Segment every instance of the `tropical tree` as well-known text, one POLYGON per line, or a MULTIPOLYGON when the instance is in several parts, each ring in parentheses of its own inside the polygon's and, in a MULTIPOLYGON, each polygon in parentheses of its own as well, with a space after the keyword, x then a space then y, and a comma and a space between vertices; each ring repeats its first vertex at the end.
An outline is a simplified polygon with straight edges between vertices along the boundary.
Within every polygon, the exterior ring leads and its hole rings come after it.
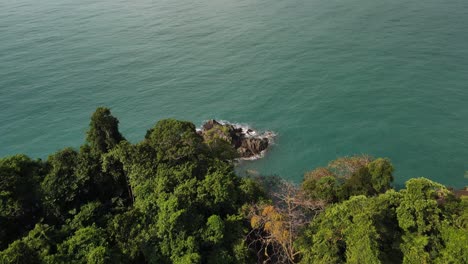
POLYGON ((45 169, 41 161, 34 161, 24 155, 17 155, 0 159, 0 250, 4 248, 11 242, 17 239, 20 235, 34 227, 35 223, 39 220, 42 215, 42 206, 40 192, 38 186, 43 176, 45 169))
POLYGON ((90 146, 93 153, 98 154, 106 153, 120 142, 125 139, 120 133, 118 129, 118 125, 119 121, 113 116, 108 108, 100 107, 99 106, 93 114, 90 122, 86 140, 90 146))

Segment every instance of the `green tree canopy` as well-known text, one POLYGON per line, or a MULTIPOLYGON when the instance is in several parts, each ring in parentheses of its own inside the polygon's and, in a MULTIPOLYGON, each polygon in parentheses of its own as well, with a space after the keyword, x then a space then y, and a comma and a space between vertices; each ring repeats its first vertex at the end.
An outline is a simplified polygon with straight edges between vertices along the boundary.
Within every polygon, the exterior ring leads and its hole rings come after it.
POLYGON ((92 116, 86 142, 78 151, 72 148, 65 148, 49 156, 46 162, 31 159, 24 155, 17 155, 0 159, 0 264, 21 263, 53 264, 108 263, 206 264, 255 263, 468 263, 468 198, 460 198, 442 185, 423 178, 415 178, 407 181, 406 188, 398 191, 392 189, 394 167, 388 159, 368 157, 364 155, 340 158, 330 162, 327 166, 306 173, 300 186, 285 181, 278 177, 239 177, 235 172, 234 150, 223 134, 229 131, 215 131, 202 137, 190 122, 167 119, 157 122, 140 143, 127 142, 118 130, 118 121, 107 108, 98 108, 92 116))
POLYGON ((120 141, 125 140, 118 130, 118 125, 119 121, 113 116, 108 108, 100 107, 99 106, 93 114, 90 122, 86 140, 91 147, 94 153, 98 153, 99 154, 107 152, 119 143, 120 141))
POLYGON ((9 243, 18 238, 19 235, 34 227, 35 222, 42 216, 42 209, 40 191, 38 187, 44 173, 44 165, 39 161, 34 161, 24 155, 17 155, 0 159, 0 250, 6 247, 9 243))
POLYGON ((188 160, 195 159, 198 155, 202 154, 203 145, 202 138, 196 131, 194 124, 184 121, 180 121, 172 119, 167 119, 159 121, 152 129, 147 131, 146 138, 148 144, 156 149, 158 162, 183 162, 188 160))

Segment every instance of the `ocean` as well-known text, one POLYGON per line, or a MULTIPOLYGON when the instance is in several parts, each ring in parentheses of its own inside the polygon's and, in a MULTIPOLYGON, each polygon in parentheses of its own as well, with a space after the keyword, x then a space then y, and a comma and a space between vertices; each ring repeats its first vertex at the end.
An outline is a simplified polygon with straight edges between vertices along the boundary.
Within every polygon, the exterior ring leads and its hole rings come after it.
POLYGON ((1 0, 0 5, 0 157, 22 152, 34 158, 42 158, 66 146, 79 147, 84 141, 90 116, 97 106, 108 106, 120 121, 120 130, 132 143, 142 140, 147 130, 162 118, 174 118, 191 121, 198 125, 211 118, 245 124, 260 130, 272 130, 278 135, 273 146, 263 159, 240 163, 238 169, 240 173, 253 170, 265 175, 277 175, 299 183, 304 173, 341 156, 365 153, 377 157, 388 157, 395 164, 395 184, 400 187, 409 178, 423 176, 454 187, 468 186, 468 179, 463 176, 468 169, 468 0, 392 0, 203 0, 193 1, 171 0, 99 0, 1 0))

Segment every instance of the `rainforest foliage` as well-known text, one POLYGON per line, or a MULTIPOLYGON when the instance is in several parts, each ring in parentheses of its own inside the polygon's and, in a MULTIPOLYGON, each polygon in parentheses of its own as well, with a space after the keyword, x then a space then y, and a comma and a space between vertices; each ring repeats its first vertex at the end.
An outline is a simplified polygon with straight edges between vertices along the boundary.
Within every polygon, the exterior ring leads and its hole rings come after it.
POLYGON ((98 108, 92 116, 85 142, 79 149, 66 148, 51 155, 45 160, 34 160, 23 154, 0 158, 0 263, 181 263, 443 263, 468 263, 468 199, 456 196, 444 186, 424 178, 415 178, 408 181, 405 189, 397 191, 392 188, 394 168, 388 159, 359 156, 336 159, 326 167, 307 172, 301 185, 297 186, 275 177, 239 177, 234 172, 235 156, 229 142, 214 145, 200 137, 192 123, 170 119, 161 120, 148 130, 143 141, 132 145, 118 130, 118 121, 107 108, 98 108))

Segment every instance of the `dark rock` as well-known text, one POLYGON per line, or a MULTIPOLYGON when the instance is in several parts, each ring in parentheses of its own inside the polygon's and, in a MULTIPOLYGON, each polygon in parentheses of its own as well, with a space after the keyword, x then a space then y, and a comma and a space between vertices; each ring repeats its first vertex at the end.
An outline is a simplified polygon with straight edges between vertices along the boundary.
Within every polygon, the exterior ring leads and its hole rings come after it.
POLYGON ((207 121, 204 125, 203 123, 203 131, 206 131, 211 129, 215 126, 220 125, 222 125, 215 120, 211 120, 207 121))
POLYGON ((241 145, 238 149, 239 154, 243 157, 247 158, 252 156, 259 155, 260 153, 268 148, 269 142, 267 138, 257 138, 251 137, 253 138, 244 138, 241 145))
POLYGON ((214 120, 209 120, 202 126, 202 130, 198 132, 203 136, 203 137, 206 142, 210 141, 214 138, 220 138, 228 142, 236 149, 238 153, 241 158, 249 158, 261 154, 261 152, 267 149, 269 145, 269 139, 264 136, 251 136, 251 134, 256 132, 249 128, 245 133, 241 127, 236 127, 230 124, 222 124, 214 120))

